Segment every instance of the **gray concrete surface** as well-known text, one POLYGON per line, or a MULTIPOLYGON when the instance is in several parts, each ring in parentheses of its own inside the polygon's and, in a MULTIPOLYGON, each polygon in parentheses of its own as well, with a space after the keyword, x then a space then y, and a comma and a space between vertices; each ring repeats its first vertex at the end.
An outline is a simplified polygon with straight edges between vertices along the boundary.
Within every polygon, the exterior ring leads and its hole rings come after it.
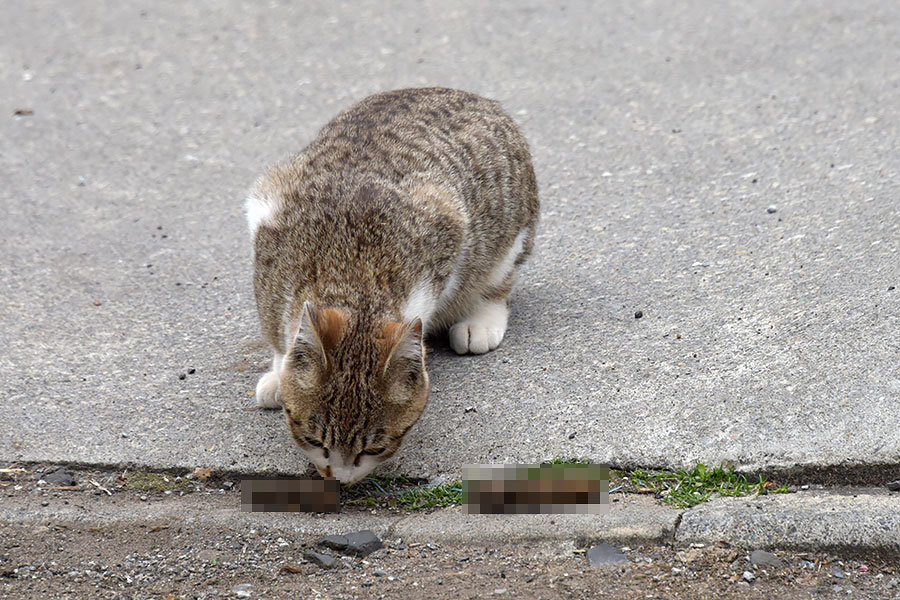
POLYGON ((725 461, 745 469, 900 463, 900 326, 900 243, 900 69, 899 4, 886 2, 616 2, 293 3, 7 2, 0 28, 0 207, 0 382, 0 460, 76 462, 294 472, 304 465, 277 413, 247 412, 256 379, 266 366, 250 289, 249 243, 241 212, 242 194, 266 164, 298 150, 332 114, 368 93, 405 86, 439 85, 463 88, 499 99, 522 125, 533 147, 543 206, 540 236, 514 301, 510 332, 499 352, 459 358, 438 343, 431 364, 434 396, 392 469, 437 480, 458 476, 463 463, 522 462, 574 457, 615 464, 668 467, 725 461))
POLYGON ((103 496, 47 495, 48 506, 38 507, 33 497, 7 496, 0 507, 0 523, 76 523, 98 525, 173 524, 202 527, 211 531, 264 529, 281 531, 295 536, 314 537, 369 529, 385 540, 399 539, 423 543, 500 545, 523 542, 541 542, 545 548, 575 547, 598 542, 626 544, 670 543, 681 511, 660 505, 648 497, 620 496, 610 507, 610 512, 600 515, 466 515, 459 506, 430 512, 394 513, 383 510, 369 512, 349 511, 336 514, 288 513, 252 513, 240 511, 240 494, 197 494, 162 498, 154 497, 148 502, 138 501, 134 494, 116 494, 111 497, 103 496))
POLYGON ((719 498, 685 511, 675 534, 675 542, 680 545, 695 543, 714 544, 722 539, 745 549, 813 550, 900 557, 900 496, 878 489, 854 489, 841 492, 805 492, 794 494, 780 494, 750 498, 719 498))

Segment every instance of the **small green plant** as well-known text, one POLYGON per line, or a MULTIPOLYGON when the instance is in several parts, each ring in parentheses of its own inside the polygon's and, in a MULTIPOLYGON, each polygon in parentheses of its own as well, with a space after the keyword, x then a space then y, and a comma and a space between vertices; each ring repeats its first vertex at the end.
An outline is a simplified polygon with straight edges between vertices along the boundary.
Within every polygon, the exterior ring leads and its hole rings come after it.
POLYGON ((449 484, 433 486, 418 486, 401 493, 397 498, 397 505, 409 510, 416 510, 424 508, 447 507, 462 504, 462 489, 461 482, 457 481, 449 484))
POLYGON ((756 482, 750 482, 745 475, 739 474, 732 469, 717 467, 710 469, 705 464, 699 464, 691 469, 674 472, 664 471, 656 471, 650 472, 639 470, 632 471, 628 477, 638 488, 655 490, 665 502, 679 508, 688 508, 708 500, 714 496, 743 496, 764 493, 782 493, 787 491, 786 484, 778 487, 763 476, 756 482))
POLYGON ((454 506, 462 503, 462 490, 460 482, 441 485, 430 485, 403 477, 389 477, 378 475, 373 475, 354 485, 348 486, 343 490, 344 504, 371 507, 379 506, 401 508, 407 510, 416 510, 428 508, 454 506))

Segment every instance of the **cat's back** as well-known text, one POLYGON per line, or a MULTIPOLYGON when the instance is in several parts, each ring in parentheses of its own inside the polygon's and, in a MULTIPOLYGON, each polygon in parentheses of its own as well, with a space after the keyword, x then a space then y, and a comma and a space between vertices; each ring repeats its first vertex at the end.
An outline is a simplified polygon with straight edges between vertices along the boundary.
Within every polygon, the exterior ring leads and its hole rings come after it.
POLYGON ((536 189, 527 143, 516 125, 497 102, 469 92, 443 88, 414 88, 390 91, 367 97, 338 115, 324 127, 300 155, 309 173, 365 173, 397 184, 415 174, 425 174, 456 190, 467 201, 473 200, 478 189, 499 191, 512 184, 536 189))

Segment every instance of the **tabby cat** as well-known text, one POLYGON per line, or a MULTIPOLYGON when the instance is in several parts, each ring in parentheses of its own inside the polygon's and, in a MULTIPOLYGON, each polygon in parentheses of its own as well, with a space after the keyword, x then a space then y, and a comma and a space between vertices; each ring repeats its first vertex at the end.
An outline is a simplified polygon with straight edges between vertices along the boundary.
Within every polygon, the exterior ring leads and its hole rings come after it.
POLYGON ((254 287, 263 333, 273 351, 272 370, 260 378, 255 394, 260 407, 282 407, 293 438, 322 475, 353 484, 394 453, 427 404, 429 388, 423 335, 448 329, 450 346, 458 353, 485 353, 501 344, 507 325, 509 297, 517 271, 532 250, 539 209, 536 183, 527 144, 518 128, 497 103, 468 92, 438 88, 396 90, 367 97, 333 119, 300 154, 270 169, 256 182, 245 204, 254 247, 254 287))

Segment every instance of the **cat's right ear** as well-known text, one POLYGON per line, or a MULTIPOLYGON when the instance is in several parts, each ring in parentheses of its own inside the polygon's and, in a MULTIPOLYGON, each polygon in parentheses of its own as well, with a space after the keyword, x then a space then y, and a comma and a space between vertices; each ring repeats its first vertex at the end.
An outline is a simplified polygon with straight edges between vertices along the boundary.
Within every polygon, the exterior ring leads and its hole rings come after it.
POLYGON ((327 358, 328 350, 338 343, 342 336, 347 323, 347 315, 336 309, 319 309, 309 301, 306 301, 301 312, 300 324, 293 341, 291 353, 297 366, 316 365, 323 368, 327 366, 327 358))

